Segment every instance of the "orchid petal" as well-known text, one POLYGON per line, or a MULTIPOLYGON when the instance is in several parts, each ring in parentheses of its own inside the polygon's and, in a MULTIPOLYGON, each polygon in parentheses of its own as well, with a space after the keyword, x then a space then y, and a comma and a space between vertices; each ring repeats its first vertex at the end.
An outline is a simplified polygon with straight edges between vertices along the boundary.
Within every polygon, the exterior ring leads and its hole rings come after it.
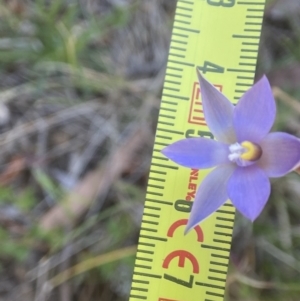
POLYGON ((228 198, 227 193, 227 182, 236 167, 232 164, 227 164, 216 167, 212 172, 208 174, 201 184, 197 191, 196 195, 190 216, 185 233, 187 232, 218 209, 221 206, 225 203, 228 198))
POLYGON ((236 142, 235 134, 233 124, 233 113, 234 107, 232 103, 219 91, 202 76, 197 69, 200 84, 203 109, 206 122, 210 130, 217 140, 227 143, 232 143, 236 142))
POLYGON ((265 172, 269 177, 278 177, 283 176, 298 166, 300 161, 300 140, 293 136, 286 133, 278 132, 268 134, 259 145, 262 147, 262 156, 258 162, 258 164, 265 172))
POLYGON ((190 138, 186 139, 180 140, 168 146, 161 151, 167 157, 178 164, 182 165, 186 167, 198 169, 201 168, 208 168, 213 167, 219 164, 226 163, 230 162, 228 158, 229 153, 229 149, 228 145, 211 139, 203 138, 190 138))
POLYGON ((254 221, 260 213, 264 207, 269 197, 270 193, 270 183, 268 178, 264 171, 254 164, 247 167, 237 167, 228 182, 228 195, 230 199, 236 208, 246 217, 252 221, 254 221))
POLYGON ((235 107, 233 116, 234 124, 238 142, 249 141, 256 143, 259 143, 269 132, 274 122, 276 113, 276 106, 270 85, 267 78, 264 75, 260 81, 259 81, 244 94, 235 107))

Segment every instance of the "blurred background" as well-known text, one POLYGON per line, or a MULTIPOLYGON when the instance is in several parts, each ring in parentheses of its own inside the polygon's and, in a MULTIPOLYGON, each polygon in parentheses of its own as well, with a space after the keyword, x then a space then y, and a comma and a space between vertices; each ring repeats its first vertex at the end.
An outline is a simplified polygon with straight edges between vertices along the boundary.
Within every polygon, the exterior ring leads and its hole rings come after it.
MULTIPOLYGON (((176 2, 172 0, 150 0, 146 1, 124 0, 0 0, 0 301, 11 301, 123 301, 128 300, 134 261, 135 247, 138 237, 160 99, 176 2)), ((263 213, 253 225, 237 214, 236 219, 226 293, 226 301, 300 301, 300 177, 296 174, 291 174, 273 182, 272 197, 263 213)), ((300 137, 300 0, 268 0, 266 7, 257 72, 257 78, 266 73, 270 80, 278 103, 278 114, 275 129, 288 132, 300 137)))

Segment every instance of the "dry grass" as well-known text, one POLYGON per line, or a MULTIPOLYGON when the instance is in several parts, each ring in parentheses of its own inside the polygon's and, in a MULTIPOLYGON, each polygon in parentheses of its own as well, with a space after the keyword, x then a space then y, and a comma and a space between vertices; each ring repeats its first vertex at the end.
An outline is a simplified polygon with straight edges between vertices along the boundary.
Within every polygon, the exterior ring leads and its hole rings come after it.
MULTIPOLYGON (((96 0, 80 1, 59 0, 49 1, 1 0, 0 5, 0 233, 1 240, 0 257, 0 300, 8 301, 81 301, 85 300, 126 301, 130 288, 135 246, 137 241, 161 91, 175 5, 173 1, 96 0)), ((300 229, 299 176, 293 174, 274 182, 272 198, 263 214, 253 226, 237 215, 227 287, 227 300, 236 301, 298 300, 300 272, 300 229)), ((287 0, 283 10, 281 1, 268 1, 258 74, 267 73, 273 84, 279 112, 276 128, 300 136, 299 118, 300 78, 300 47, 298 10, 293 0, 287 0)))

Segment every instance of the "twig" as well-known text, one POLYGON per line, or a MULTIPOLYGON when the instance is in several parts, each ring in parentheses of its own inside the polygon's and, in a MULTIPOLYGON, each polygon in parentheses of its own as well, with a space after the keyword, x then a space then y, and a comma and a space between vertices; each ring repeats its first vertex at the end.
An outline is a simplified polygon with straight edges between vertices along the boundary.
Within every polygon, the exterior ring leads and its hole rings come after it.
POLYGON ((96 267, 134 255, 136 252, 136 246, 130 246, 104 254, 102 254, 79 263, 68 269, 55 276, 49 280, 52 289, 58 286, 76 276, 83 273, 88 271, 96 267))
POLYGON ((289 254, 286 253, 265 240, 260 239, 258 242, 258 245, 264 250, 272 256, 279 260, 288 266, 297 271, 300 272, 300 262, 295 259, 294 257, 289 254))
POLYGON ((45 301, 46 299, 45 289, 44 283, 47 283, 47 278, 49 269, 48 268, 49 261, 43 261, 39 264, 38 269, 38 274, 36 288, 36 292, 34 301, 45 301))
POLYGON ((286 93, 279 88, 277 87, 273 87, 272 89, 274 97, 278 98, 284 103, 289 106, 298 113, 300 114, 300 104, 297 100, 286 93))
POLYGON ((235 282, 239 282, 251 287, 259 289, 268 289, 287 290, 300 291, 300 288, 298 283, 292 284, 286 284, 278 283, 263 281, 256 280, 246 276, 240 273, 234 273, 233 275, 229 276, 227 283, 229 285, 235 282))
POLYGON ((87 210, 96 197, 100 194, 106 194, 110 187, 128 166, 132 162, 133 156, 136 150, 141 147, 145 141, 145 134, 143 130, 139 128, 124 142, 116 149, 107 161, 105 165, 100 167, 94 171, 88 173, 72 192, 65 197, 59 204, 54 207, 41 219, 40 224, 41 228, 45 230, 50 230, 57 227, 70 225, 87 210))
MULTIPOLYGON (((95 111, 99 106, 96 102, 91 102, 78 105, 70 107, 55 114, 50 117, 44 118, 45 125, 45 129, 56 125, 69 119, 82 115, 95 111)), ((1 134, 0 137, 0 146, 4 146, 6 144, 14 141, 25 136, 25 135, 29 135, 34 133, 38 131, 39 129, 40 120, 38 118, 37 120, 17 126, 7 133, 1 134)))
POLYGON ((88 144, 83 152, 76 160, 71 166, 70 175, 73 179, 77 180, 79 176, 82 172, 88 163, 94 155, 97 149, 107 137, 109 137, 112 132, 116 135, 113 130, 110 126, 107 121, 102 118, 98 117, 99 118, 98 125, 98 130, 94 133, 93 134, 89 140, 88 144))

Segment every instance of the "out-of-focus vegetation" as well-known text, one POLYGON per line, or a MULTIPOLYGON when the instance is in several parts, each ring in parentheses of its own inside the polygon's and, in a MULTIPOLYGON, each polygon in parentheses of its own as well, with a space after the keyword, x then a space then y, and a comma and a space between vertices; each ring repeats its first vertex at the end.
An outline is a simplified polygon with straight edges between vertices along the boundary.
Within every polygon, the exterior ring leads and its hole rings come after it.
MULTIPOLYGON (((42 301, 46 300, 79 301, 91 300, 118 301, 127 300, 130 288, 136 243, 137 241, 162 85, 175 6, 175 1, 93 0, 62 0, 44 1, 0 0, 0 7, 0 281, 0 299, 10 301, 42 301)), ((298 175, 291 174, 283 179, 274 181, 272 198, 260 218, 252 225, 237 214, 227 286, 226 300, 236 301, 299 300, 300 290, 300 188, 298 175)), ((300 137, 300 84, 300 4, 298 0, 269 0, 267 4, 257 74, 266 73, 275 88, 274 92, 278 100, 278 113, 276 129, 292 133, 300 137)))

